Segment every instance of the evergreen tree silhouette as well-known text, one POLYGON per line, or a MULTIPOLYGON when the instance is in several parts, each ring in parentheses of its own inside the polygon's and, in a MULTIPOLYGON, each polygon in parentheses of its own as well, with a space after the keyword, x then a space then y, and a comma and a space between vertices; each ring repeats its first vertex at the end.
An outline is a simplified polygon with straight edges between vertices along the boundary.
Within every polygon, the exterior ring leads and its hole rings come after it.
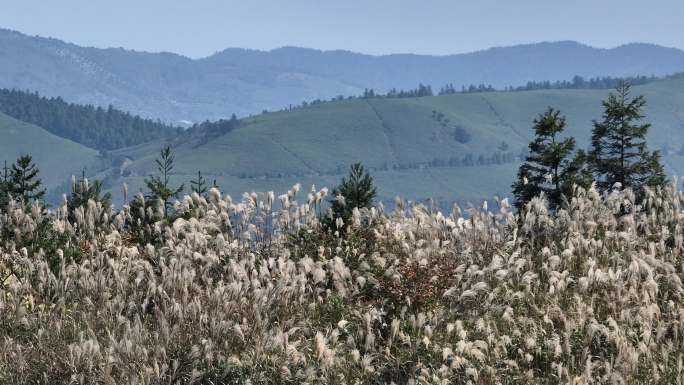
POLYGON ((514 204, 519 210, 534 197, 544 193, 548 200, 550 209, 555 210, 561 205, 565 196, 570 196, 574 184, 586 186, 591 183, 590 177, 584 169, 585 155, 581 151, 573 158, 571 158, 576 146, 575 139, 570 137, 562 140, 559 136, 567 126, 566 118, 553 108, 549 109, 534 120, 535 139, 529 145, 529 153, 524 163, 520 166, 516 180, 512 186, 515 199, 514 204))
POLYGON ((8 190, 14 199, 22 199, 26 205, 35 200, 40 200, 45 194, 45 189, 41 189, 42 181, 38 178, 39 170, 32 160, 31 155, 23 155, 18 158, 9 171, 9 186, 8 190))
POLYGON ((658 151, 649 151, 646 142, 646 136, 651 125, 642 122, 645 116, 642 111, 646 103, 644 96, 630 97, 630 83, 622 82, 617 88, 615 93, 611 93, 603 103, 604 110, 602 120, 594 122, 594 127, 591 140, 592 148, 589 154, 590 164, 600 192, 610 190, 618 182, 622 188, 631 188, 637 195, 638 199, 643 196, 644 186, 655 186, 664 185, 666 181, 665 173, 660 161, 660 155, 658 151))

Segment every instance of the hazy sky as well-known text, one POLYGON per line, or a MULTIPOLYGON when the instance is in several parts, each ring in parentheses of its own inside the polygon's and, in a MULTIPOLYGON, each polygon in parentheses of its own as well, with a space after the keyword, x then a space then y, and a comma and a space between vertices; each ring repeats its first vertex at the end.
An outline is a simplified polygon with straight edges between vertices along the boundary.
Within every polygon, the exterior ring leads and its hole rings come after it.
POLYGON ((575 40, 599 47, 611 47, 630 42, 650 42, 684 49, 684 0, 336 0, 15 0, 0 0, 0 26, 34 35, 55 37, 82 45, 101 47, 124 47, 138 50, 175 52, 194 57, 206 56, 228 47, 267 49, 288 45, 327 49, 345 49, 372 54, 403 53, 444 54, 466 52, 490 47, 542 41, 575 40))

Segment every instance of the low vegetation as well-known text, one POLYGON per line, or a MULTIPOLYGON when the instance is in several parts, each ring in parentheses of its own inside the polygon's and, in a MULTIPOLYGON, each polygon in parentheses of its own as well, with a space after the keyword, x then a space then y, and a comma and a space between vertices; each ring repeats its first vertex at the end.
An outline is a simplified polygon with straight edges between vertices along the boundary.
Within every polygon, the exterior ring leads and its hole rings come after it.
POLYGON ((354 210, 343 232, 326 230, 321 221, 326 189, 305 194, 296 186, 282 196, 251 193, 236 202, 213 188, 204 196, 195 193, 175 202, 167 217, 161 204, 136 212, 131 205, 116 211, 93 198, 80 207, 60 206, 48 211, 37 201, 27 205, 11 200, 0 213, 0 383, 278 384, 289 383, 352 384, 356 383, 437 384, 678 383, 682 378, 682 306, 684 195, 673 187, 646 189, 642 202, 629 190, 600 194, 594 189, 576 189, 568 204, 551 213, 545 200, 536 197, 516 215, 503 200, 495 210, 454 211, 447 215, 400 201, 391 213, 380 206, 354 210))

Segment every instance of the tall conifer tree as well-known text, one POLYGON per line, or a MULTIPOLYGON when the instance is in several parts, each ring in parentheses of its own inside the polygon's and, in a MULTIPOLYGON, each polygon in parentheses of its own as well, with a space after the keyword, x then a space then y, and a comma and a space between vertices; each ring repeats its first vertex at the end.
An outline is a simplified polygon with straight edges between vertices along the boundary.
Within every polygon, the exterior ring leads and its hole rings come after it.
POLYGON ((160 201, 161 201, 164 206, 164 215, 167 216, 169 209, 172 205, 171 198, 175 198, 184 190, 184 185, 180 185, 179 187, 172 187, 171 184, 170 175, 174 167, 175 157, 170 147, 166 145, 160 152, 160 157, 156 161, 157 167, 159 174, 146 179, 145 182, 150 192, 151 197, 160 201))
POLYGON ((198 171, 197 179, 190 182, 191 186, 191 191, 196 193, 200 195, 204 195, 206 194, 208 190, 206 181, 204 177, 202 176, 201 171, 198 171))
POLYGON ((8 190, 14 199, 22 199, 25 205, 35 200, 40 200, 45 194, 45 189, 41 189, 42 181, 38 178, 39 170, 32 160, 31 155, 23 155, 18 158, 15 164, 12 165, 9 174, 9 186, 8 190))
POLYGON ((515 199, 515 205, 519 210, 534 197, 544 193, 552 210, 557 209, 562 203, 564 196, 570 196, 574 184, 585 186, 590 183, 588 175, 584 170, 585 156, 581 151, 572 159, 576 144, 574 138, 563 138, 559 137, 566 127, 566 118, 558 111, 551 108, 534 120, 535 139, 529 145, 529 153, 525 162, 520 166, 517 179, 512 186, 515 199))
POLYGON ((609 190, 618 182, 622 188, 630 188, 636 193, 638 197, 642 196, 644 186, 654 186, 663 185, 666 181, 665 173, 660 161, 660 155, 658 151, 649 152, 646 142, 646 137, 651 124, 643 123, 644 115, 642 111, 646 103, 644 96, 630 97, 630 85, 624 81, 603 103, 604 111, 601 121, 594 121, 594 127, 591 140, 592 148, 589 154, 592 170, 598 186, 601 191, 609 190))
POLYGON ((333 199, 330 201, 333 219, 342 218, 346 225, 352 215, 353 208, 369 208, 373 205, 373 201, 377 194, 377 191, 373 183, 373 179, 361 163, 355 163, 350 166, 350 171, 347 177, 343 177, 340 184, 332 190, 333 199))

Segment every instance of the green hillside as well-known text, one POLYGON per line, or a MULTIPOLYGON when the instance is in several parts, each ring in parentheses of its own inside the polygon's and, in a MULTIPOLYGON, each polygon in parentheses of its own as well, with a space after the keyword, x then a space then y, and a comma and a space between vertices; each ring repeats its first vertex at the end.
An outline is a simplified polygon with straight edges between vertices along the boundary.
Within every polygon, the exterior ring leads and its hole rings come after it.
POLYGON ((78 175, 84 167, 88 167, 94 164, 97 158, 97 151, 52 134, 37 126, 22 122, 0 113, 0 162, 7 160, 9 165, 19 156, 28 153, 32 155, 40 170, 40 177, 48 188, 53 188, 69 182, 71 175, 78 175))
MULTIPOLYGON (((397 194, 410 199, 434 198, 440 201, 476 201, 482 198, 507 194, 520 157, 532 135, 531 121, 549 105, 558 108, 569 117, 568 134, 576 137, 581 148, 588 145, 592 120, 600 117, 602 100, 609 92, 602 90, 541 90, 536 91, 463 94, 407 99, 358 99, 320 104, 290 111, 264 114, 245 120, 238 128, 205 143, 186 137, 173 143, 177 153, 177 178, 187 182, 200 170, 231 193, 279 187, 285 189, 297 181, 305 185, 332 186, 351 162, 360 161, 373 169, 383 199, 390 200, 397 194)), ((684 78, 664 80, 633 88, 633 93, 646 95, 648 120, 654 124, 650 134, 650 146, 663 152, 668 171, 676 175, 684 175, 684 156, 677 155, 684 144, 684 78)), ((143 177, 153 170, 153 159, 163 143, 157 142, 115 152, 132 160, 124 179, 135 189, 143 177)))

